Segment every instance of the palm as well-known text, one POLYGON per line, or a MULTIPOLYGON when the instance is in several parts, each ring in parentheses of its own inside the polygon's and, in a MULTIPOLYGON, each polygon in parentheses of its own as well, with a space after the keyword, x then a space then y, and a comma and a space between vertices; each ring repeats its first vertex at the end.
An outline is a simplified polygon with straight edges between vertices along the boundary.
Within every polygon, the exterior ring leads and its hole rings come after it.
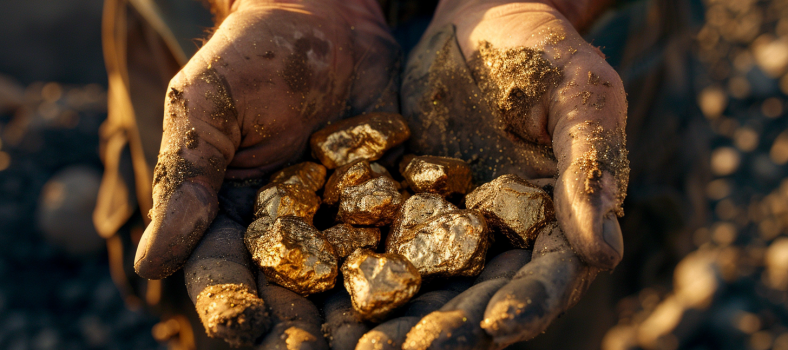
POLYGON ((538 335, 559 315, 577 302, 599 270, 613 268, 621 258, 622 248, 620 234, 614 215, 619 212, 627 179, 627 167, 623 133, 626 101, 620 79, 595 48, 587 44, 558 12, 542 4, 520 3, 498 5, 493 2, 458 2, 467 6, 454 6, 448 1, 441 4, 430 27, 409 58, 402 86, 403 113, 409 120, 413 135, 408 146, 416 153, 461 157, 472 165, 476 182, 487 182, 500 175, 514 173, 526 178, 556 177, 554 199, 560 227, 536 240, 531 261, 530 254, 517 250, 506 252, 490 262, 477 283, 444 305, 380 325, 362 337, 360 349, 384 348, 425 349, 474 349, 497 348, 538 335))

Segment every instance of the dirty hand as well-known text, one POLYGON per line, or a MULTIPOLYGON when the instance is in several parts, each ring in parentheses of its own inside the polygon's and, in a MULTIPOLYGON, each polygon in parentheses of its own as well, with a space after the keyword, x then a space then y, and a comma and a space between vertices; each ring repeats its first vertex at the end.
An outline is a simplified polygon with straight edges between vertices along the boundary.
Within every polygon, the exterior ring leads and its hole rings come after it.
MULTIPOLYGON (((242 239, 248 219, 239 208, 252 208, 248 191, 238 184, 242 180, 260 178, 306 155, 308 136, 329 122, 372 111, 397 111, 399 48, 389 35, 380 8, 374 0, 312 1, 216 0, 215 4, 220 24, 207 42, 171 81, 166 94, 162 144, 154 175, 154 205, 149 214, 151 221, 139 242, 134 267, 140 276, 151 279, 166 278, 186 264, 187 286, 203 317, 206 328, 236 344, 248 343, 268 328, 268 316, 260 317, 270 306, 273 322, 293 322, 288 312, 303 318, 309 313, 296 310, 300 302, 305 309, 317 309, 309 302, 291 293, 277 292, 266 298, 272 288, 262 278, 259 292, 242 239), (262 323, 235 325, 254 329, 230 329, 234 312, 262 323), (204 301, 197 295, 206 291, 204 301), (263 307, 259 295, 268 306, 263 307)), ((288 331, 294 337, 322 342, 319 320, 308 319, 307 324, 317 323, 317 331, 308 327, 278 329, 273 339, 288 331)))
POLYGON ((477 182, 487 182, 503 174, 514 173, 529 179, 556 177, 553 196, 558 226, 536 239, 531 262, 523 255, 506 263, 502 273, 488 272, 496 265, 491 263, 483 273, 499 276, 481 281, 440 308, 418 320, 421 315, 387 322, 362 337, 360 348, 386 348, 389 343, 409 349, 475 349, 498 348, 537 336, 560 314, 576 303, 599 271, 613 269, 623 257, 623 242, 617 216, 621 214, 629 171, 625 148, 626 98, 620 78, 606 62, 601 52, 583 40, 575 28, 585 25, 602 6, 598 1, 507 1, 445 0, 440 3, 433 21, 417 47, 410 54, 403 79, 401 108, 413 131, 409 146, 416 153, 460 157, 471 163, 477 182))

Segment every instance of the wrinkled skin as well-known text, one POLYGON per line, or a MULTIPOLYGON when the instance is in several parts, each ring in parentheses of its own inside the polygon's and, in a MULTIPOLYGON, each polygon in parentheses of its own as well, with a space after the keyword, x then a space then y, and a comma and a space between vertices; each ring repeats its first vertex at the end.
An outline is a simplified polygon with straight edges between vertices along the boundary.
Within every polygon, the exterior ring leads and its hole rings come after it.
MULTIPOLYGON (((374 1, 318 1, 293 4, 272 4, 264 1, 240 0, 227 4, 229 14, 206 45, 172 81, 168 92, 160 163, 172 162, 157 173, 160 182, 154 184, 154 208, 151 213, 152 221, 141 240, 134 266, 142 277, 163 278, 180 268, 220 208, 216 194, 225 179, 259 178, 303 157, 309 135, 327 122, 373 110, 397 112, 398 52, 374 1)), ((517 265, 448 302, 441 312, 476 320, 457 331, 468 335, 462 345, 456 339, 439 336, 452 330, 435 328, 429 348, 497 348, 538 335, 561 313, 575 304, 599 271, 616 267, 624 251, 616 216, 623 189, 611 172, 603 169, 593 192, 585 190, 583 171, 575 160, 589 150, 588 120, 608 131, 625 128, 626 102, 621 81, 596 48, 584 42, 574 28, 586 25, 601 6, 596 2, 557 1, 549 4, 534 2, 443 0, 422 40, 428 40, 449 23, 456 28, 457 42, 465 58, 473 57, 481 40, 501 49, 523 46, 544 50, 544 58, 564 71, 564 78, 549 88, 528 113, 529 118, 517 134, 523 143, 552 147, 554 160, 512 170, 527 178, 556 178, 554 196, 558 226, 536 240, 532 261, 522 266, 517 265), (581 88, 606 97, 604 105, 596 109, 582 102, 581 88), (549 31, 561 31, 566 37, 558 42, 544 42, 549 31), (592 71, 604 84, 588 86, 587 71, 592 71), (516 317, 501 317, 503 312, 514 312, 516 317), (555 55, 573 49, 574 54, 555 55)), ((384 331, 394 343, 404 344, 408 333, 402 326, 414 327, 421 316, 406 315, 398 327, 375 327, 376 336, 363 337, 359 349, 368 347, 364 340, 375 339, 384 331)), ((287 334, 285 326, 276 326, 264 339, 285 339, 275 333, 287 334)), ((261 289, 260 296, 273 310, 277 300, 261 289)), ((313 346, 324 348, 318 329, 305 328, 317 338, 313 346)), ((432 151, 430 144, 421 149, 410 149, 417 155, 432 151)), ((416 95, 421 91, 406 84, 402 89, 416 95)), ((446 326, 458 323, 446 318, 446 326)))

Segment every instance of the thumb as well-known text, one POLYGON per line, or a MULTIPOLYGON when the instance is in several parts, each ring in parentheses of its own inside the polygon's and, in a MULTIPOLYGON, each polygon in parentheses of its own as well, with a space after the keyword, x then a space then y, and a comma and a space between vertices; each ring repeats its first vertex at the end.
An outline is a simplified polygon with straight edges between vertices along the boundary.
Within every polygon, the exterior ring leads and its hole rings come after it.
POLYGON ((232 158, 237 147, 239 133, 235 104, 228 85, 222 75, 208 63, 193 59, 170 83, 165 103, 164 129, 161 148, 154 172, 153 195, 154 203, 153 208, 148 214, 151 220, 140 241, 136 254, 134 267, 137 273, 144 278, 159 279, 166 277, 181 268, 218 212, 217 194, 223 180, 227 164, 232 158))
POLYGON ((593 52, 578 52, 577 56, 565 68, 565 78, 554 94, 549 118, 554 119, 553 146, 558 162, 559 175, 555 188, 554 199, 557 218, 568 240, 579 256, 589 264, 604 269, 612 269, 619 263, 623 255, 623 240, 617 217, 623 215, 622 204, 625 196, 629 174, 625 130, 627 104, 622 82, 614 70, 598 55, 593 52))

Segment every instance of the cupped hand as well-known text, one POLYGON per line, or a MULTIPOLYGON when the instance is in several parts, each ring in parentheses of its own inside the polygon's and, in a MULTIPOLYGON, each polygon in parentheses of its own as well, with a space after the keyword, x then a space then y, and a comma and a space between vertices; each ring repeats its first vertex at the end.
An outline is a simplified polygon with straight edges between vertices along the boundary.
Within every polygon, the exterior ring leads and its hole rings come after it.
POLYGON ((403 78, 402 99, 403 115, 408 119, 412 134, 409 146, 416 153, 460 157, 471 163, 477 183, 487 182, 503 174, 513 173, 527 179, 552 177, 557 225, 537 238, 533 248, 533 260, 520 266, 507 266, 508 272, 476 284, 438 309, 422 317, 389 321, 366 333, 358 348, 391 348, 420 349, 477 349, 498 348, 537 336, 559 315, 577 302, 599 271, 613 269, 623 257, 623 242, 617 216, 621 215, 629 171, 625 142, 626 97, 621 80, 598 49, 585 42, 574 27, 587 22, 590 10, 581 8, 595 2, 538 2, 446 0, 440 3, 433 21, 419 44, 410 55, 403 78))
POLYGON ((388 33, 378 6, 373 0, 335 1, 285 1, 239 0, 232 3, 228 15, 201 49, 170 82, 165 102, 164 131, 158 162, 154 170, 153 207, 149 214, 151 220, 140 241, 135 260, 135 269, 140 276, 152 279, 165 278, 182 266, 220 209, 217 194, 225 179, 243 180, 261 177, 289 162, 297 161, 306 154, 308 138, 312 132, 332 121, 370 111, 397 111, 399 48, 388 33))
POLYGON ((149 214, 151 221, 139 242, 134 267, 140 276, 151 279, 167 277, 185 265, 187 289, 209 334, 237 346, 262 341, 264 347, 326 348, 317 307, 304 297, 268 283, 262 275, 258 279, 243 241, 243 234, 249 222, 254 195, 259 185, 249 186, 249 180, 261 178, 289 163, 298 161, 306 155, 308 138, 315 131, 329 123, 346 117, 374 111, 397 112, 400 52, 397 45, 388 33, 382 14, 375 0, 339 0, 288 1, 238 0, 215 2, 223 20, 200 50, 171 81, 166 94, 163 136, 158 162, 154 170, 153 207, 149 214))

